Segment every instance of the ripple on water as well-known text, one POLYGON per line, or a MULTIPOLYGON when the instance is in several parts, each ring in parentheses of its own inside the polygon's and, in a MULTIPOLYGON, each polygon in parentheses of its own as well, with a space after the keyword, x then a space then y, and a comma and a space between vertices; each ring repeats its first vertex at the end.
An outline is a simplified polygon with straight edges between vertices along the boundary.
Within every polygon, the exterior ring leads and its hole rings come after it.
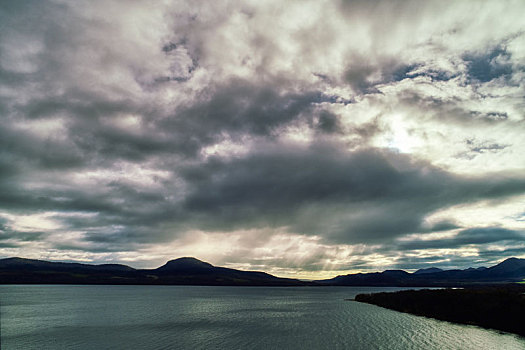
POLYGON ((375 291, 370 288, 337 287, 301 288, 200 287, 118 286, 0 286, 2 321, 2 345, 7 349, 174 349, 389 349, 525 349, 525 338, 470 326, 463 326, 388 310, 376 306, 343 300, 359 293, 375 291))

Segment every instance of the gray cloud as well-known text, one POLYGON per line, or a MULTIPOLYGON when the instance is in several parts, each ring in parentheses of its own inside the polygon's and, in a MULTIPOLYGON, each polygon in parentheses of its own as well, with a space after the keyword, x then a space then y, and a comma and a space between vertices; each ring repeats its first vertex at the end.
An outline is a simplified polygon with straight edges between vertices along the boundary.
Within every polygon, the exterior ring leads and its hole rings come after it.
MULTIPOLYGON (((369 58, 365 57, 355 57, 350 60, 349 67, 344 76, 346 82, 348 82, 355 92, 360 94, 367 93, 375 93, 379 92, 376 86, 384 84, 394 83, 402 80, 406 78, 412 78, 423 73, 415 74, 410 73, 419 66, 416 64, 407 64, 392 58, 386 58, 380 57, 378 63, 370 63, 369 58)), ((425 75, 440 77, 440 74, 433 74, 429 72, 425 75)))
POLYGON ((433 211, 456 204, 488 199, 495 199, 525 192, 525 180, 518 178, 467 178, 448 173, 423 162, 415 162, 406 156, 373 149, 347 153, 331 145, 317 145, 305 150, 280 147, 255 154, 248 158, 228 160, 212 159, 208 163, 186 170, 183 176, 193 185, 183 205, 188 212, 200 213, 198 222, 213 227, 220 224, 223 229, 266 224, 290 226, 301 233, 320 234, 330 239, 345 243, 391 238, 406 233, 422 230, 422 219, 433 211))
POLYGON ((507 254, 524 254, 519 245, 522 225, 515 209, 512 213, 495 212, 489 223, 462 214, 462 209, 429 225, 428 217, 454 206, 506 204, 517 208, 525 191, 523 164, 519 155, 523 153, 523 29, 518 2, 490 2, 482 8, 469 1, 450 6, 440 2, 345 1, 323 4, 313 1, 301 5, 305 18, 291 5, 266 2, 247 4, 239 2, 198 4, 181 1, 146 6, 137 2, 72 3, 57 1, 1 2, 0 8, 0 255, 43 255, 46 248, 56 252, 88 254, 95 260, 110 254, 155 249, 174 242, 191 245, 193 233, 200 230, 210 235, 255 230, 228 258, 220 257, 224 263, 320 271, 328 264, 334 269, 366 268, 371 254, 382 254, 394 264, 421 265, 436 259, 403 255, 408 251, 474 246, 480 250, 478 260, 449 255, 449 264, 493 262, 499 254, 488 245, 495 245, 507 254), (303 259, 295 259, 291 248, 271 257, 250 255, 278 235, 317 241, 303 259), (444 240, 414 240, 400 244, 397 237, 460 230, 456 237, 444 240))
POLYGON ((419 249, 428 249, 455 248, 467 245, 479 245, 504 241, 523 242, 525 235, 523 232, 497 227, 486 227, 482 228, 472 228, 460 231, 457 235, 452 238, 409 242, 401 245, 402 249, 408 249, 412 250, 419 249))
POLYGON ((28 242, 37 241, 45 237, 45 232, 22 231, 12 230, 7 224, 7 220, 0 218, 0 243, 5 247, 18 247, 20 242, 28 242), (5 242, 8 241, 16 241, 16 243, 12 242, 5 242))
MULTIPOLYGON (((211 98, 196 101, 190 107, 177 109, 173 118, 165 119, 159 122, 159 126, 164 130, 178 134, 178 138, 183 142, 184 151, 196 153, 202 146, 220 142, 225 135, 235 139, 242 135, 274 137, 279 134, 280 128, 294 121, 301 120, 311 120, 314 106, 323 102, 330 101, 330 97, 316 91, 308 91, 300 93, 282 93, 278 87, 258 86, 248 82, 236 80, 217 87, 211 91, 211 98)), ((321 116, 321 128, 336 128, 335 122, 332 118, 333 126, 326 126, 326 119, 323 126, 323 118, 328 118, 326 113, 321 116)))
POLYGON ((324 111, 319 115, 317 126, 317 128, 320 130, 324 133, 328 133, 329 134, 339 132, 341 132, 341 127, 337 116, 331 113, 324 111))

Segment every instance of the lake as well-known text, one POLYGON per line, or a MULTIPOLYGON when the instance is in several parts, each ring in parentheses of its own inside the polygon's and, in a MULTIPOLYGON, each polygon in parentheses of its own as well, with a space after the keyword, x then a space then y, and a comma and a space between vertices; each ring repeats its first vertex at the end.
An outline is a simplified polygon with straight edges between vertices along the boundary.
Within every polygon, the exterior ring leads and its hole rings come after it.
POLYGON ((458 325, 397 312, 366 304, 344 300, 364 292, 398 290, 402 288, 348 287, 216 287, 194 286, 79 286, 57 285, 2 285, 0 289, 1 350, 20 349, 261 349, 508 349, 525 349, 525 338, 472 326, 458 325))

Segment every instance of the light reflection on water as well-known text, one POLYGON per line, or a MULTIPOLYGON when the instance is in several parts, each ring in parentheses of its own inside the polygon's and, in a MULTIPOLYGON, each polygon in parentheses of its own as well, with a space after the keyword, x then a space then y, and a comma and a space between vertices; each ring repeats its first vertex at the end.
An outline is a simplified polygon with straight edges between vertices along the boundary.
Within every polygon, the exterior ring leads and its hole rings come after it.
POLYGON ((17 286, 0 286, 2 349, 243 349, 477 349, 525 349, 525 338, 470 326, 458 325, 383 309, 375 306, 344 300, 364 292, 395 290, 400 288, 335 287, 215 287, 169 286, 17 286))

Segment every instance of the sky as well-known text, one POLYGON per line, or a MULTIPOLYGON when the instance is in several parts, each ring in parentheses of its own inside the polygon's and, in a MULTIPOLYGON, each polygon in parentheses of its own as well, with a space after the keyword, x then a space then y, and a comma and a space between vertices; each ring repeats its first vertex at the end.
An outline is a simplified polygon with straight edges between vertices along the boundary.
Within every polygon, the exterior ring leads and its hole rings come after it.
POLYGON ((174 258, 192 256, 219 266, 264 271, 280 276, 319 279, 342 274, 402 268, 409 271, 434 266, 445 268, 489 266, 511 256, 525 258, 525 1, 270 1, 22 1, 0 2, 0 256, 94 263, 122 263, 139 268, 157 267, 174 258))

